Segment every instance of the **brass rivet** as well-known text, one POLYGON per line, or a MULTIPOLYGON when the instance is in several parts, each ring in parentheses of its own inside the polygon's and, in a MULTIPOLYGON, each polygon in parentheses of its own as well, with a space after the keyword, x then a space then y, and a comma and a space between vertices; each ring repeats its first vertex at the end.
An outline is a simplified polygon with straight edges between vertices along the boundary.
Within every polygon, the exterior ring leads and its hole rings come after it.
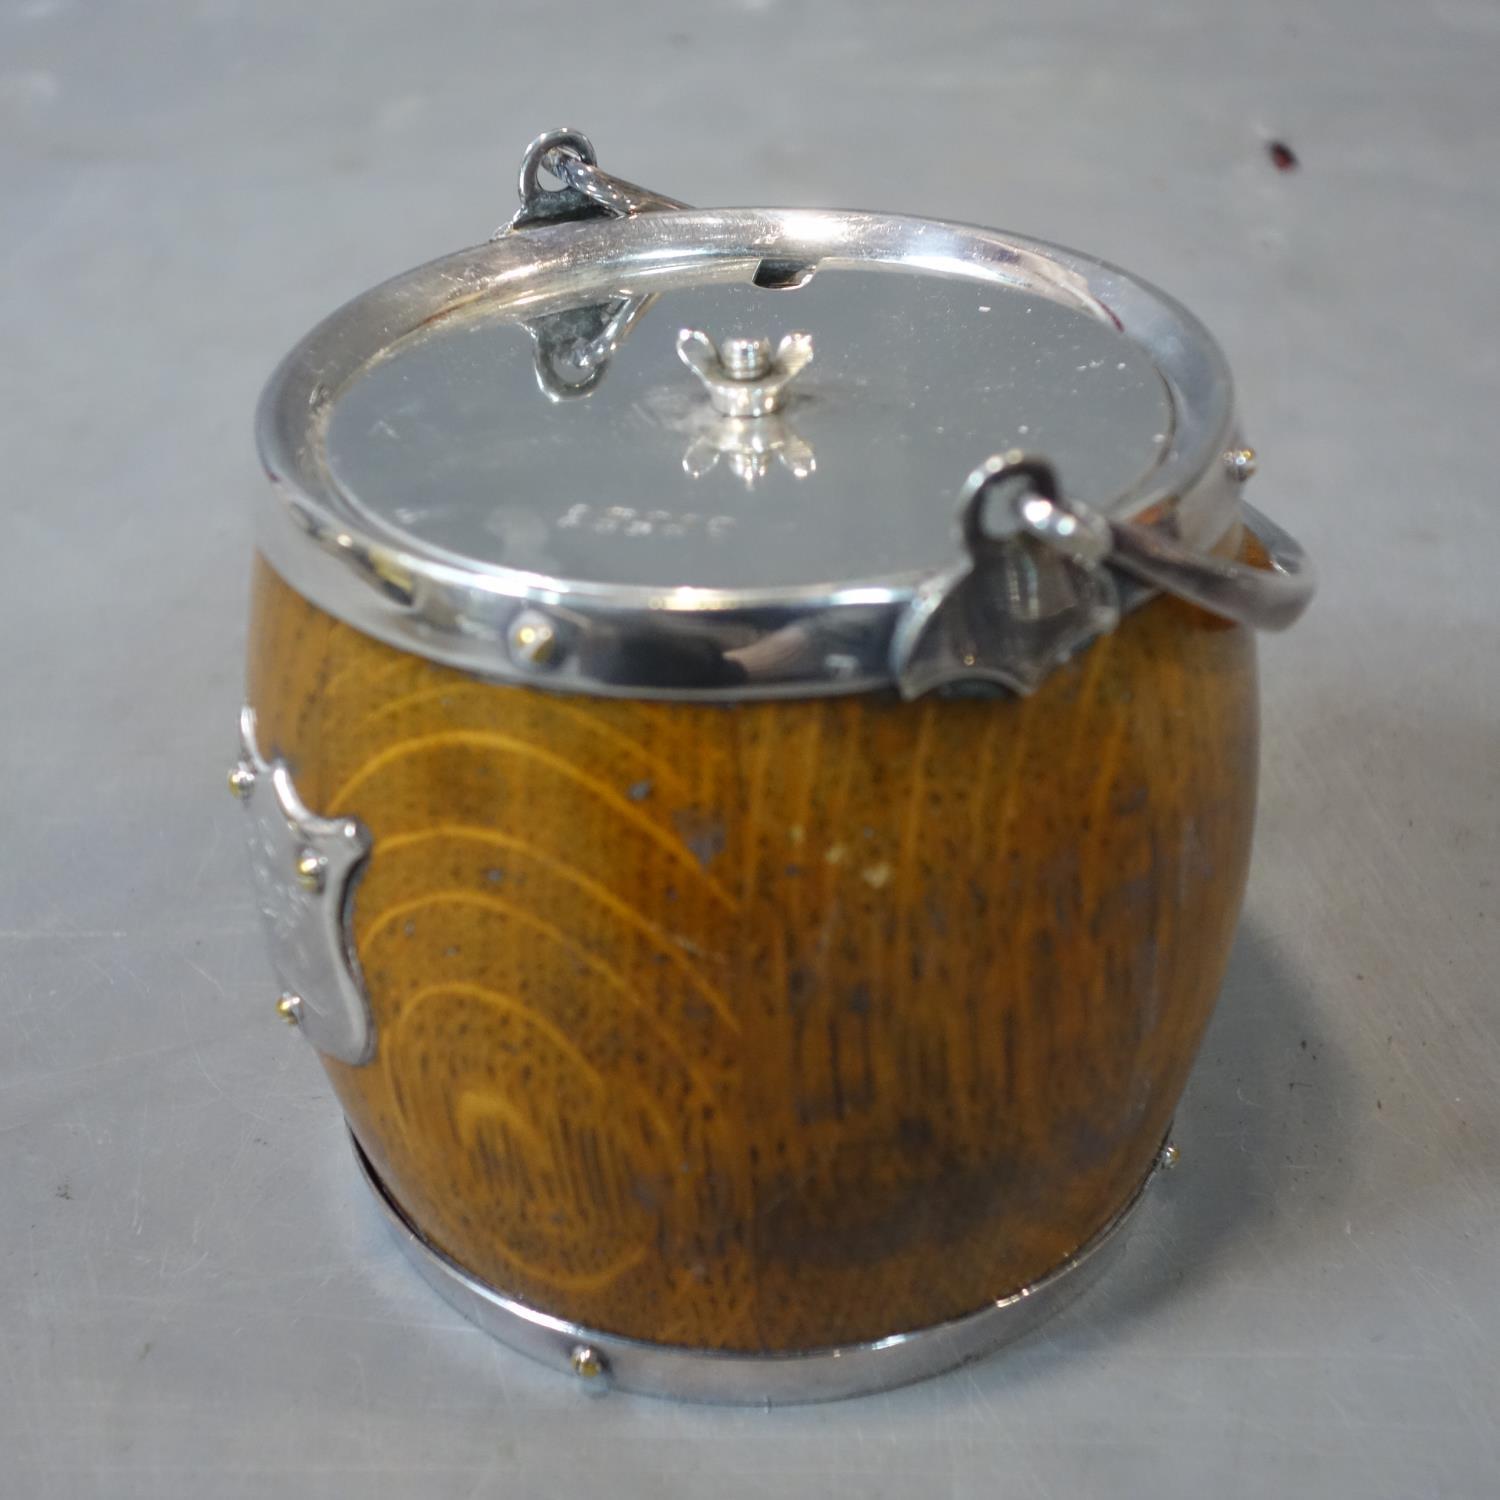
POLYGON ((1167 1143, 1161 1147, 1156 1159, 1156 1168, 1161 1171, 1170 1171, 1177 1165, 1180 1159, 1179 1149, 1173 1143, 1167 1143))
POLYGON ((539 611, 525 610, 513 621, 508 637, 511 654, 518 664, 532 668, 546 668, 556 665, 561 658, 561 641, 553 624, 539 611))
POLYGON ((607 1373, 606 1363, 596 1350, 586 1345, 578 1345, 573 1348, 570 1355, 570 1366, 574 1374, 587 1382, 601 1380, 607 1373))
POLYGON ((288 992, 281 995, 276 1006, 276 1011, 288 1025, 297 1026, 300 1022, 301 998, 295 994, 288 992))
POLYGON ((1257 456, 1255 450, 1249 447, 1240 447, 1227 451, 1224 455, 1224 462, 1232 478, 1241 484, 1253 477, 1257 468, 1257 456))
POLYGON ((312 849, 303 849, 298 855, 295 868, 298 884, 305 890, 315 892, 321 890, 325 878, 326 860, 312 849))
POLYGON ((242 801, 248 799, 254 789, 256 778, 253 768, 245 762, 239 762, 229 771, 227 779, 229 789, 236 798, 242 801))

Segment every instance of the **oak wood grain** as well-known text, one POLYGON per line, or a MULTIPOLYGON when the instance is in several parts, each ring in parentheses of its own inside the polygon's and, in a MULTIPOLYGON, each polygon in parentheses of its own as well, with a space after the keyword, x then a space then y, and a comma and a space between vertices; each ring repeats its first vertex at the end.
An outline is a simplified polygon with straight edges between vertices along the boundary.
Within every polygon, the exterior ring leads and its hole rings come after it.
POLYGON ((355 899, 354 931, 377 1022, 377 1056, 366 1068, 325 1063, 358 1138, 397 1199, 430 1240, 488 1283, 558 1315, 620 1334, 702 1347, 773 1351, 879 1337, 968 1313, 1053 1269, 1119 1210, 1148 1169, 1175 1107, 1220 983, 1244 885, 1255 795, 1257 724, 1253 645, 1247 633, 1173 601, 1157 600, 1060 671, 1033 698, 901 701, 883 694, 718 707, 571 697, 489 683, 377 643, 314 608, 258 563, 248 687, 267 749, 286 756, 311 808, 364 820, 375 846, 355 899))

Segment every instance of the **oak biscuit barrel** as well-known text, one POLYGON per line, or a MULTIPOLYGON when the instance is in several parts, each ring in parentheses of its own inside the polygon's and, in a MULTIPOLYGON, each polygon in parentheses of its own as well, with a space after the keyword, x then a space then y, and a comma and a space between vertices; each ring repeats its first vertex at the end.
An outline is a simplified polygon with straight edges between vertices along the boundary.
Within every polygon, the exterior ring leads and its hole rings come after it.
POLYGON ((423 1275, 465 1312, 519 1348, 597 1382, 723 1401, 819 1399, 897 1384, 985 1352, 1076 1292, 1122 1225, 1156 1163, 1222 977, 1244 887, 1255 801, 1257 717, 1253 629, 1290 623, 1311 582, 1296 545, 1239 498, 1254 461, 1238 441, 1223 357, 1191 315, 1122 271, 1017 237, 891 216, 749 210, 704 215, 606 175, 576 132, 552 132, 527 152, 521 213, 497 238, 367 292, 308 336, 272 379, 259 420, 269 488, 253 589, 248 698, 233 785, 249 811, 253 865, 287 1017, 320 1051, 378 1201, 423 1275))

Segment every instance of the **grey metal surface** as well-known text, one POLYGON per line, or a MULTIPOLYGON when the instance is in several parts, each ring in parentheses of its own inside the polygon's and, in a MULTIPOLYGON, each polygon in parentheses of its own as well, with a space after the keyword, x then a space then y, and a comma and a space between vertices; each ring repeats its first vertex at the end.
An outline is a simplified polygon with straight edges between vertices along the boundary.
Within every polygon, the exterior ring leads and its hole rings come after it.
POLYGON ((1500 14, 1488 0, 1042 4, 574 6, 564 35, 555 9, 359 0, 106 6, 10 0, 0 10, 0 449, 5 457, 0 849, 0 1491, 20 1498, 543 1497, 602 1486, 619 1497, 1056 1498, 1485 1497, 1496 1491, 1500 1131, 1497 908, 1500 506, 1495 503, 1497 126, 1500 14), (1323 567, 1320 600, 1293 635, 1264 641, 1265 755, 1256 867, 1223 1001, 1178 1117, 1182 1167, 1159 1185, 1113 1276, 1030 1340, 955 1375, 865 1402, 768 1414, 579 1395, 575 1383, 509 1355, 446 1308, 401 1260, 351 1171, 342 1124, 311 1051, 280 1023, 224 771, 240 696, 249 505, 257 487, 245 420, 272 361, 322 311, 380 277, 462 241, 512 203, 515 142, 582 99, 596 139, 633 142, 628 175, 710 202, 731 170, 743 199, 872 203, 1011 224, 1138 268, 1207 318, 1234 362, 1246 428, 1263 456, 1255 500, 1289 520, 1323 567), (1303 165, 1278 173, 1264 145, 1284 135, 1303 165), (566 89, 550 60, 572 35, 566 89))

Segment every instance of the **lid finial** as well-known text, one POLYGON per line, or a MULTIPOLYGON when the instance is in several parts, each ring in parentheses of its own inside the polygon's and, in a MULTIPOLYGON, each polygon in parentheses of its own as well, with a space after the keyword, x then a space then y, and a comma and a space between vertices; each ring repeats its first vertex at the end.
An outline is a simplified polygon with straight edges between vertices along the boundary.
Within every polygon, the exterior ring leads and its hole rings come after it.
POLYGON ((716 411, 727 417, 756 418, 772 414, 781 406, 788 385, 812 360, 814 351, 811 334, 796 331, 783 336, 773 353, 769 338, 734 336, 717 345, 704 331, 685 328, 678 333, 677 348, 680 357, 704 385, 716 411))

